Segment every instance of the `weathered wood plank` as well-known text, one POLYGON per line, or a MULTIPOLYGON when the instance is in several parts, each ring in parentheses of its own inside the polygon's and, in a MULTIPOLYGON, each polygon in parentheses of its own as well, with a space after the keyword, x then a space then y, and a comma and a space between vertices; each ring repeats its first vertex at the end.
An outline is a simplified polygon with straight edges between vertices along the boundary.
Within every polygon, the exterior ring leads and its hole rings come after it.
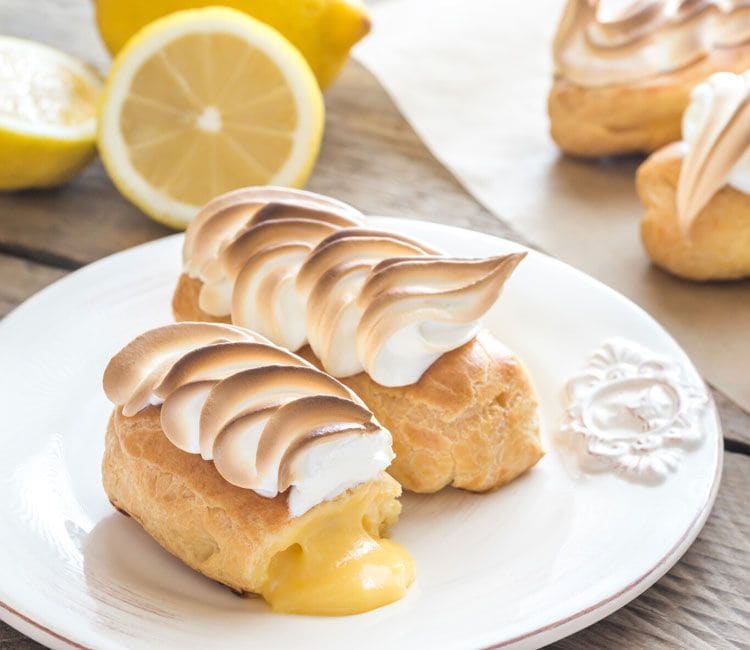
POLYGON ((0 252, 20 254, 29 258, 69 268, 76 268, 125 247, 133 246, 165 235, 172 232, 144 217, 137 209, 122 198, 112 185, 98 160, 80 176, 61 188, 42 191, 27 191, 0 195, 0 252))
MULTIPOLYGON (((750 414, 742 409, 736 404, 719 392, 712 388, 712 393, 721 417, 722 426, 725 439, 735 441, 740 441, 745 447, 745 454, 750 450, 746 447, 750 446, 750 414)), ((748 591, 750 594, 750 587, 748 591)))
POLYGON ((36 650, 44 647, 21 634, 21 633, 1 622, 0 623, 0 650, 36 650))
POLYGON ((0 254, 0 318, 2 317, 31 295, 63 276, 67 272, 61 269, 42 265, 15 257, 0 254))

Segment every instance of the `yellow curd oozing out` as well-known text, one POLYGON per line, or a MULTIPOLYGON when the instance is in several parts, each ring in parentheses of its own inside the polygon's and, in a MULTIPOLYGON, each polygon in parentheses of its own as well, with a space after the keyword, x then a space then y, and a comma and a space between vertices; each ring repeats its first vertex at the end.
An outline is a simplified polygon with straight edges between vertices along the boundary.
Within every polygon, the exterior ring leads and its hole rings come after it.
POLYGON ((332 616, 357 614, 377 608, 402 598, 415 576, 414 563, 407 551, 397 543, 381 537, 381 517, 374 519, 367 511, 367 503, 355 498, 335 502, 336 507, 322 520, 313 517, 301 527, 299 534, 295 536, 298 541, 275 555, 270 564, 262 595, 276 612, 332 616))

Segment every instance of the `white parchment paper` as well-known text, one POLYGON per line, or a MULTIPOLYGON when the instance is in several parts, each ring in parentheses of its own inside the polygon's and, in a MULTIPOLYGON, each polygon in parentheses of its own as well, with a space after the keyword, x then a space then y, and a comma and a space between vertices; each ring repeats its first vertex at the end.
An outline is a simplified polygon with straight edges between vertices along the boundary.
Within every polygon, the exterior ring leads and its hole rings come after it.
MULTIPOLYGON (((551 41, 563 4, 562 0, 379 0, 370 4, 374 30, 358 47, 354 55, 376 75, 429 148, 478 200, 547 252, 579 268, 625 294, 657 318, 685 348, 707 380, 750 411, 750 282, 698 284, 677 280, 651 266, 640 245, 638 224, 642 209, 634 190, 634 175, 639 159, 587 163, 562 156, 549 137, 546 98, 551 81, 551 41)), ((596 319, 596 312, 579 316, 596 319)))

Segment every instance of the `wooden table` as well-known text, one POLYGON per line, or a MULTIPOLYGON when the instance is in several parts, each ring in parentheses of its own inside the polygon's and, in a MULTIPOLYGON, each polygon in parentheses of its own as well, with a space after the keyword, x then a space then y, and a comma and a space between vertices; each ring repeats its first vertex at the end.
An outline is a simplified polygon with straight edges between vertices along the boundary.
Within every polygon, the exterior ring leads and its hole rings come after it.
MULTIPOLYGON (((609 618, 552 646, 556 648, 750 648, 750 415, 714 390, 724 428, 726 450, 723 481, 714 510, 700 536, 678 564, 651 589, 609 618)), ((398 215, 467 227, 520 241, 513 228, 481 207, 426 149, 374 78, 356 63, 349 63, 338 82, 327 92, 327 126, 321 157, 307 188, 340 198, 369 213, 398 215)), ((0 317, 38 290, 79 267, 124 248, 170 234, 168 230, 148 220, 118 194, 98 161, 63 189, 0 195, 0 317)), ((48 42, 85 58, 106 70, 107 58, 98 42, 87 0, 2 0, 0 7, 0 31, 48 42)), ((0 650, 25 650, 42 647, 0 622, 0 650)))

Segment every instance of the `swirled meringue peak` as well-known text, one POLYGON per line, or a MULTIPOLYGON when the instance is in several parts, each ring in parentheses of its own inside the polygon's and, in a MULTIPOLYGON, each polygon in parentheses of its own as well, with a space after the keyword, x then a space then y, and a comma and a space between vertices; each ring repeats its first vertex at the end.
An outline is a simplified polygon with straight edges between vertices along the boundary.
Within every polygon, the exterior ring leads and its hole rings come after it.
POLYGON ((296 290, 295 280, 298 269, 309 252, 322 240, 338 230, 358 225, 362 220, 360 213, 346 204, 313 193, 279 188, 250 188, 229 193, 210 202, 188 228, 183 252, 186 272, 204 282, 199 295, 199 307, 212 316, 230 316, 234 323, 252 329, 293 350, 301 348, 306 342, 304 323, 305 300, 296 290))
POLYGON ((750 71, 740 75, 720 71, 693 90, 690 103, 683 116, 682 128, 685 151, 677 187, 676 201, 678 218, 683 234, 688 235, 691 227, 700 212, 710 200, 726 183, 743 193, 750 194, 750 71))
POLYGON ((496 301, 506 280, 526 254, 518 253, 486 259, 409 258, 393 259, 382 262, 372 269, 358 298, 358 304, 363 313, 356 330, 357 354, 367 373, 380 385, 395 386, 413 384, 443 354, 464 344, 477 334, 481 326, 480 319, 496 301))
POLYGON ((309 344, 327 372, 338 377, 346 377, 362 371, 364 367, 357 354, 356 333, 363 311, 358 302, 359 295, 372 268, 383 260, 395 257, 434 254, 434 250, 425 245, 403 236, 385 231, 353 228, 339 231, 321 242, 305 261, 297 277, 297 288, 300 293, 307 296, 307 302, 305 323, 309 344))
POLYGON ((218 472, 229 482, 269 498, 287 492, 290 515, 298 516, 320 502, 335 497, 355 485, 375 478, 393 461, 391 434, 379 425, 372 414, 349 389, 287 350, 274 346, 260 336, 233 326, 209 323, 181 323, 151 330, 133 340, 112 358, 104 374, 104 389, 110 400, 123 409, 123 415, 134 415, 151 404, 161 404, 161 424, 165 435, 177 448, 213 461, 218 472))
POLYGON ((265 186, 243 188, 218 196, 205 205, 187 227, 183 249, 183 262, 185 270, 190 276, 202 279, 205 265, 216 257, 220 250, 229 243, 239 234, 256 223, 287 218, 304 218, 324 221, 339 227, 348 227, 360 223, 362 216, 355 208, 334 199, 307 191, 278 187, 265 186))
MULTIPOLYGON (((186 244, 186 270, 192 266, 190 260, 199 255, 201 285, 199 307, 213 316, 230 315, 233 323, 247 328, 294 352, 308 343, 326 371, 334 377, 347 377, 365 371, 377 382, 391 387, 415 383, 438 357, 472 339, 480 328, 480 318, 496 302, 503 284, 524 255, 514 255, 473 260, 449 258, 427 244, 394 232, 367 227, 364 217, 349 207, 316 194, 314 204, 282 200, 276 188, 273 201, 260 207, 258 197, 269 188, 234 192, 212 202, 189 226, 198 230, 186 244), (253 201, 252 215, 243 222, 232 210, 242 210, 248 201, 253 201), (205 246, 204 254, 198 255, 199 247, 205 246)), ((197 397, 198 388, 183 397, 186 404, 197 397)))
POLYGON ((569 0, 559 25, 553 48, 557 76, 588 87, 631 83, 680 69, 704 57, 714 49, 737 46, 750 41, 750 7, 742 0, 569 0))

